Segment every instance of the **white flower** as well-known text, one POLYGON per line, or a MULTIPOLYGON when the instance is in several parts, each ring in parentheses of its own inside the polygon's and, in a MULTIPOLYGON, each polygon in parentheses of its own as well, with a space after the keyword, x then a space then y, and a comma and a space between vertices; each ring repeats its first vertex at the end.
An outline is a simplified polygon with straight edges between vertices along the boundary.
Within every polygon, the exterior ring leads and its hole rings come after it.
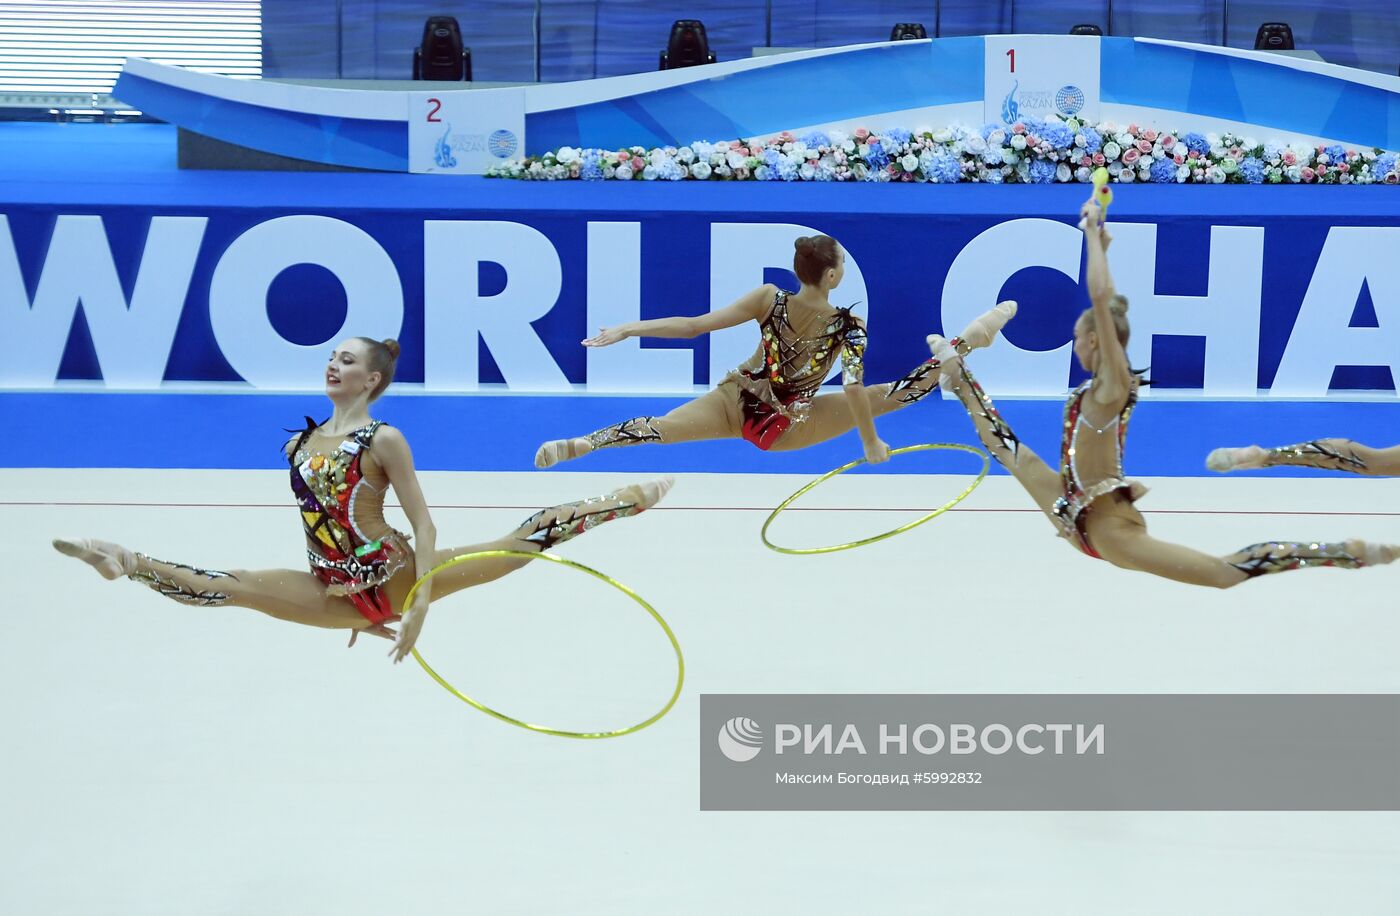
POLYGON ((1224 183, 1226 179, 1224 171, 1217 166, 1211 166, 1207 173, 1210 182, 1215 184, 1224 183))
POLYGON ((794 166, 799 167, 806 161, 806 151, 805 148, 801 150, 796 149, 786 154, 785 159, 794 166))
POLYGON ((1205 136, 1207 143, 1211 146, 1216 146, 1221 145, 1221 138, 1219 134, 1212 132, 1208 132, 1205 136))
POLYGON ((721 163, 714 170, 716 175, 725 178, 732 176, 733 172, 732 168, 726 163, 721 163))
POLYGON ((1316 160, 1317 164, 1324 165, 1328 164, 1330 161, 1330 157, 1325 152, 1317 154, 1316 160))
POLYGON ((1142 181, 1149 181, 1151 176, 1149 168, 1143 167, 1138 168, 1138 179, 1142 181))
POLYGON ((538 176, 542 174, 544 170, 544 166, 541 162, 538 161, 531 163, 528 171, 531 175, 538 176))
POLYGON ((1015 151, 1007 149, 1003 152, 1002 161, 1006 166, 1015 166, 1021 161, 1022 157, 1018 155, 1015 151))
POLYGON ((1252 137, 1246 137, 1241 140, 1239 145, 1249 150, 1253 150, 1260 145, 1256 139, 1252 137))
POLYGON ((1342 173, 1339 177, 1338 182, 1341 184, 1347 184, 1352 183, 1352 175, 1349 173, 1342 173))
POLYGON ((726 161, 728 166, 732 169, 742 167, 745 163, 745 157, 735 150, 728 150, 726 161))
POLYGON ((1151 155, 1154 160, 1165 158, 1166 154, 1160 143, 1155 143, 1151 152, 1151 155))
POLYGON ((630 180, 633 176, 633 171, 630 164, 624 164, 618 166, 614 173, 616 178, 620 180, 630 180))
POLYGON ((911 153, 903 156, 900 160, 900 164, 905 171, 912 172, 916 170, 920 164, 920 159, 911 153))
POLYGON ((657 167, 653 165, 649 164, 644 167, 641 178, 644 180, 655 180, 657 173, 657 167))
POLYGON ((1091 176, 1091 171, 1089 167, 1081 166, 1075 170, 1075 180, 1079 182, 1086 182, 1090 180, 1091 176))
POLYGON ((1212 145, 1207 153, 1211 159, 1219 159, 1226 155, 1226 148, 1222 145, 1212 145))
POLYGON ((1122 162, 1116 159, 1107 163, 1107 170, 1111 176, 1116 177, 1123 169, 1122 162))
POLYGON ((1374 161, 1376 157, 1376 153, 1372 149, 1368 148, 1360 151, 1363 161, 1368 162, 1374 161))
POLYGON ((697 180, 705 180, 709 178, 711 174, 711 166, 706 162, 702 161, 698 161, 691 166, 690 171, 691 177, 697 180))
POLYGON ((716 150, 709 156, 709 162, 712 168, 718 168, 719 166, 727 164, 727 150, 716 150))
POLYGON ((1118 160, 1123 150, 1123 146, 1113 141, 1109 141, 1103 148, 1102 152, 1106 159, 1112 161, 1118 160))
POLYGON ((1084 148, 1086 144, 1085 136, 1081 133, 1076 133, 1074 139, 1074 146, 1078 148, 1084 148))
POLYGON ((1191 172, 1191 168, 1187 165, 1178 165, 1176 171, 1176 180, 1180 183, 1187 181, 1189 179, 1191 172))
POLYGON ((953 139, 953 135, 952 130, 946 127, 933 132, 932 137, 933 141, 937 143, 947 143, 953 139))
POLYGON ((1018 151, 1025 150, 1027 143, 1024 135, 1017 134, 1012 136, 1010 143, 1012 148, 1018 151))
POLYGON ((695 160, 700 161, 708 160, 714 150, 714 145, 704 141, 697 141, 691 143, 689 146, 693 153, 695 160))
POLYGON ((1114 140, 1122 149, 1135 144, 1135 140, 1130 133, 1125 131, 1118 134, 1114 137, 1114 140))
POLYGON ((980 155, 985 152, 988 146, 986 141, 980 135, 974 134, 965 140, 963 146, 966 151, 974 155, 980 155))
POLYGON ((844 143, 849 140, 849 135, 843 131, 837 130, 827 132, 828 139, 832 148, 842 148, 844 143))
POLYGON ((1290 182, 1297 182, 1301 181, 1301 166, 1295 165, 1286 168, 1282 171, 1286 180, 1290 182))
POLYGON ((1061 162, 1056 169, 1056 180, 1059 182, 1066 182, 1070 181, 1072 174, 1071 170, 1068 164, 1061 162))
POLYGON ((792 145, 792 153, 799 158, 806 158, 806 155, 809 149, 808 145, 802 140, 797 140, 792 145))
POLYGON ((683 165, 688 165, 696 160, 697 155, 691 147, 687 146, 682 146, 677 150, 676 157, 677 161, 683 165))
POLYGON ((1117 179, 1120 183, 1132 183, 1135 179, 1135 178, 1132 168, 1122 168, 1118 174, 1117 179))
POLYGON ((665 150, 658 148, 651 151, 651 153, 646 157, 646 161, 652 166, 659 166, 665 163, 668 157, 665 150))
POLYGON ((580 150, 568 146, 564 146, 559 149, 555 157, 558 163, 566 165, 581 161, 582 158, 580 150))
POLYGON ((799 170, 800 177, 804 180, 814 180, 817 170, 810 162, 804 162, 799 170))
POLYGON ((987 144, 994 146, 1000 146, 1004 144, 1006 139, 1006 134, 1005 130, 1001 128, 997 128, 990 133, 987 138, 987 144))
POLYGON ((849 155, 853 154, 856 149, 856 143, 848 138, 841 143, 840 148, 842 151, 849 155))

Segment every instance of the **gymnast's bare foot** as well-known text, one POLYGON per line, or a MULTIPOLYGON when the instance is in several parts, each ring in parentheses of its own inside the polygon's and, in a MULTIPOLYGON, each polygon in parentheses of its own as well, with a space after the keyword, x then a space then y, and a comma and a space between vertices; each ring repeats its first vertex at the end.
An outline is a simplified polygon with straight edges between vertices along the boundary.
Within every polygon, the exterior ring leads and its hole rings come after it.
POLYGON ((64 554, 81 560, 96 569, 105 579, 112 580, 130 574, 137 569, 137 561, 135 555, 123 547, 106 541, 85 539, 81 540, 55 539, 51 542, 55 549, 64 554))
POLYGON ((960 336, 973 350, 990 346, 1004 326, 1015 316, 1018 307, 1016 301, 1008 300, 997 304, 994 308, 983 314, 970 323, 960 336))
POLYGON ((593 450, 593 445, 588 439, 583 437, 570 439, 553 440, 540 446, 535 457, 535 467, 542 469, 549 468, 562 461, 574 459, 587 454, 593 450))
POLYGON ((1264 467, 1267 454, 1261 446, 1254 445, 1240 448, 1219 448, 1212 451, 1206 459, 1206 467, 1213 471, 1224 473, 1236 470, 1258 469, 1264 467))

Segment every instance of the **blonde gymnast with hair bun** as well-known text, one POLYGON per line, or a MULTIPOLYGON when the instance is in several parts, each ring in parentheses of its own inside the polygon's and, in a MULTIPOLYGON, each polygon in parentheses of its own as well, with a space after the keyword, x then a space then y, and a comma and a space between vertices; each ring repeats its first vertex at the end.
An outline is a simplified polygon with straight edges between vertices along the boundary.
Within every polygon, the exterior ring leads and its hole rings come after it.
POLYGON ((937 335, 929 338, 931 349, 942 365, 941 387, 960 398, 987 449, 1010 471, 1065 537, 1088 556, 1104 559, 1116 566, 1195 585, 1229 588, 1257 576, 1306 567, 1331 566, 1352 569, 1392 562, 1400 553, 1400 547, 1353 540, 1337 543, 1271 541, 1252 545, 1222 558, 1152 538, 1134 502, 1147 491, 1140 483, 1123 478, 1122 459, 1128 421, 1137 399, 1140 378, 1129 367, 1125 348, 1129 338, 1128 301, 1114 290, 1105 255, 1112 240, 1103 224, 1101 209, 1091 196, 1080 212, 1087 252, 1087 278, 1092 307, 1080 316, 1074 327, 1074 354, 1092 377, 1073 391, 1065 406, 1059 473, 1020 442, 967 368, 960 353, 937 335))
MULTIPOLYGON (((766 283, 725 308, 699 316, 642 320, 604 329, 582 342, 585 347, 605 347, 631 337, 689 338, 754 321, 762 336, 754 356, 726 375, 717 388, 661 416, 639 416, 583 436, 546 442, 536 451, 535 466, 544 469, 602 448, 740 438, 763 450, 794 450, 823 442, 854 428, 859 431, 866 460, 875 464, 887 460, 890 449, 877 435, 873 419, 924 398, 937 385, 937 360, 928 360, 897 381, 871 386, 864 385, 865 323, 847 308, 834 307, 829 299, 844 277, 845 252, 832 237, 819 235, 796 239, 793 269, 802 286, 794 293, 766 283), (843 394, 817 394, 839 359, 842 371, 843 394)), ((1015 312, 1015 302, 1004 302, 978 318, 963 333, 964 349, 987 347, 1015 312)))
POLYGON ((400 620, 398 611, 419 575, 458 555, 487 550, 544 551, 609 520, 635 515, 653 506, 672 485, 670 477, 629 487, 601 496, 539 511, 506 536, 492 542, 438 551, 436 530, 420 486, 407 440, 399 430, 371 418, 370 406, 391 383, 400 351, 396 340, 347 339, 332 351, 324 374, 325 392, 333 406, 331 417, 318 425, 312 420, 285 444, 292 490, 302 517, 310 570, 217 571, 158 560, 103 540, 54 540, 56 550, 90 564, 107 580, 125 576, 185 605, 247 607, 279 619, 316 627, 351 630, 350 645, 361 631, 396 641, 390 653, 397 664, 412 650, 432 599, 499 578, 531 561, 520 557, 493 557, 450 568, 421 585, 397 632, 385 625, 400 620), (417 549, 409 547, 409 537, 388 525, 382 511, 388 488, 393 488, 412 526, 417 549))

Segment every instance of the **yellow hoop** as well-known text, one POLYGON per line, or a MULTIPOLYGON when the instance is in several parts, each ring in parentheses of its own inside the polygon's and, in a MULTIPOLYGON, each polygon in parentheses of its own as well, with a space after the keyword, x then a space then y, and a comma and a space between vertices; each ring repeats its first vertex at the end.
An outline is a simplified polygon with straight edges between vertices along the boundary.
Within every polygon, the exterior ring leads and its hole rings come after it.
POLYGON ((801 488, 785 500, 769 515, 762 528, 760 536, 765 545, 776 552, 795 555, 808 555, 834 552, 871 544, 910 530, 943 514, 965 499, 976 489, 987 475, 990 467, 990 457, 983 451, 975 447, 958 443, 930 443, 903 447, 890 451, 891 457, 911 452, 931 450, 959 450, 982 457, 982 467, 975 480, 953 499, 931 512, 909 523, 889 531, 849 543, 809 548, 795 548, 776 545, 767 538, 767 531, 779 514, 798 499, 819 485, 844 472, 866 462, 864 458, 855 460, 830 471, 801 488))
POLYGON ((615 587, 641 605, 661 627, 675 652, 677 663, 677 676, 673 692, 668 700, 660 710, 642 722, 617 730, 594 732, 576 732, 525 722, 488 707, 457 689, 429 666, 416 647, 411 650, 413 657, 435 681, 463 702, 499 720, 531 731, 568 738, 585 739, 613 738, 636 732, 658 721, 674 706, 680 694, 684 679, 684 658, 678 642, 671 628, 653 607, 629 587, 596 570, 582 564, 550 553, 509 550, 484 550, 456 556, 434 567, 415 582, 405 599, 404 612, 410 607, 419 588, 436 574, 465 562, 492 557, 514 557, 530 559, 543 559, 584 572, 615 587))

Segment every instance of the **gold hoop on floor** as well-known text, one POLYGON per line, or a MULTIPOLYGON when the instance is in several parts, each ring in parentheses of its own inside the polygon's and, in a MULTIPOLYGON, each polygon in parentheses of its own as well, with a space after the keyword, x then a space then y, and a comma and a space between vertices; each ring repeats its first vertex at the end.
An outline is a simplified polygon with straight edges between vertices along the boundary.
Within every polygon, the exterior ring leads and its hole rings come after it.
POLYGON ((785 547, 774 543, 768 539, 768 530, 779 514, 801 497, 823 483, 842 473, 866 462, 865 458, 857 459, 828 472, 807 484, 787 498, 770 514, 762 527, 760 535, 764 544, 776 552, 795 555, 806 555, 836 552, 875 543, 913 529, 943 514, 968 497, 980 484, 987 475, 990 467, 990 459, 987 453, 975 447, 959 443, 930 443, 902 447, 891 451, 890 457, 913 452, 936 450, 961 451, 981 456, 983 465, 975 480, 952 499, 933 511, 913 521, 892 530, 848 543, 808 548, 785 547))
POLYGON ((618 737, 636 732, 658 721, 674 706, 681 692, 685 671, 683 654, 675 635, 665 620, 647 601, 626 585, 588 566, 550 553, 499 549, 472 552, 454 557, 434 567, 416 581, 405 598, 403 609, 406 613, 420 587, 438 573, 464 563, 485 558, 508 557, 545 560, 583 572, 610 585, 625 594, 642 607, 660 626, 673 648, 677 663, 677 675, 673 691, 664 706, 650 717, 636 724, 611 731, 578 732, 531 723, 513 717, 480 703, 451 684, 428 664, 416 647, 411 650, 413 656, 427 674, 446 690, 467 704, 499 720, 535 732, 574 739, 598 739, 618 737))

